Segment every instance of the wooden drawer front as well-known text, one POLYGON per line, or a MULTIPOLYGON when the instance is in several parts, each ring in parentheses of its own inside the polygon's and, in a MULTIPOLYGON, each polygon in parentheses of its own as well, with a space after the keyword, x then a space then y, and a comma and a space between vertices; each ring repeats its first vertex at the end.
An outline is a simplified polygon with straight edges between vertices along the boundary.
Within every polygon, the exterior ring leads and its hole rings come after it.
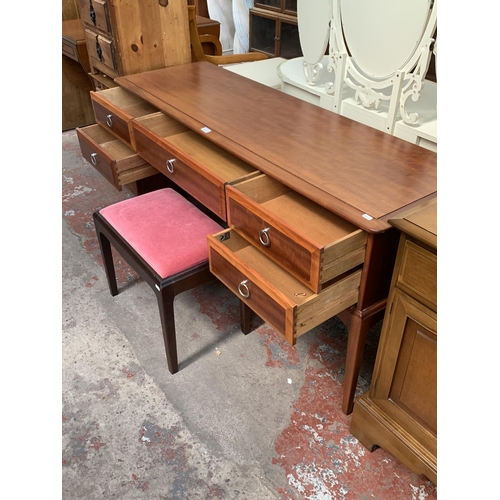
POLYGON ((124 185, 157 174, 156 170, 132 150, 111 134, 105 130, 99 125, 92 125, 82 129, 78 128, 76 129, 79 142, 83 157, 112 184, 119 189, 124 185))
POLYGON ((129 124, 130 120, 127 120, 127 117, 118 109, 111 110, 109 106, 104 105, 95 99, 95 93, 91 91, 91 98, 96 122, 132 147, 131 140, 131 136, 129 128, 129 124))
POLYGON ((91 97, 96 121, 102 126, 116 136, 126 142, 135 150, 135 146, 133 138, 131 121, 134 118, 157 112, 158 110, 140 98, 130 93, 119 87, 109 89, 98 92, 91 92, 91 97))
POLYGON ((104 31, 111 33, 109 18, 107 7, 106 0, 80 0, 80 14, 83 21, 92 26, 94 26, 104 31))
POLYGON ((234 230, 228 229, 217 234, 208 236, 210 268, 211 272, 272 327, 285 337, 291 344, 295 343, 296 338, 357 302, 361 277, 360 270, 342 276, 319 294, 315 294, 307 287, 267 257, 234 230))
POLYGON ((437 311, 437 256, 433 253, 409 240, 405 238, 403 245, 401 263, 398 276, 398 286, 402 285, 411 295, 418 294, 416 299, 424 299, 424 302, 433 306, 433 310, 437 311))
POLYGON ((364 262, 367 234, 348 222, 314 203, 275 180, 265 175, 261 175, 226 187, 228 210, 228 223, 269 257, 284 267, 297 278, 317 293, 331 280, 364 262))
POLYGON ((116 60, 115 59, 113 43, 112 39, 106 37, 90 29, 86 29, 85 32, 87 47, 91 64, 106 73, 112 76, 118 76, 116 60))
POLYGON ((149 131, 137 126, 133 121, 133 132, 136 150, 139 154, 164 175, 168 177, 183 189, 189 193, 209 209, 220 217, 221 219, 226 220, 226 214, 224 194, 224 188, 222 184, 214 183, 203 175, 203 173, 196 170, 182 161, 174 154, 170 152, 167 146, 161 138, 151 137, 149 131))
POLYGON ((255 169, 217 146, 195 132, 187 128, 175 120, 159 112, 132 120, 132 132, 137 152, 153 165, 215 213, 222 219, 226 221, 226 205, 224 188, 226 183, 252 173, 255 169))
POLYGON ((95 15, 95 26, 98 28, 111 34, 111 27, 109 19, 107 4, 106 0, 92 0, 92 4, 94 9, 95 15))
POLYGON ((78 62, 79 62, 77 51, 77 47, 75 43, 72 43, 68 41, 63 38, 62 41, 62 51, 63 55, 65 55, 78 62))

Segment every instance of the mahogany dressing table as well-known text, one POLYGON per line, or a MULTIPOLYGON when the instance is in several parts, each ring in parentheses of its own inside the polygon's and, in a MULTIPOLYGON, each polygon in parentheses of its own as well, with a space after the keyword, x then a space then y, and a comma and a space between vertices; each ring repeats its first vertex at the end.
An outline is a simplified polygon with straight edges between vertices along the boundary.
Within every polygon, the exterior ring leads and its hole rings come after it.
MULTIPOLYGON (((342 410, 347 414, 351 412, 367 332, 384 314, 400 234, 387 221, 402 211, 436 197, 436 153, 419 147, 205 62, 199 62, 115 78, 120 91, 160 111, 147 116, 128 116, 127 142, 137 154, 192 194, 228 223, 229 229, 208 239, 212 272, 238 296, 243 304, 242 313, 249 307, 293 344, 297 337, 334 315, 338 315, 348 328, 348 342, 343 390, 342 410), (204 202, 208 192, 200 183, 208 180, 213 186, 215 175, 204 173, 204 157, 209 163, 216 152, 219 163, 231 162, 238 171, 239 180, 220 183, 220 199, 204 202), (180 138, 189 136, 189 148, 180 138)), ((118 138, 112 127, 96 113, 97 122, 118 138)), ((106 101, 93 92, 94 107, 106 101)), ((110 105, 115 123, 120 110, 110 105)))

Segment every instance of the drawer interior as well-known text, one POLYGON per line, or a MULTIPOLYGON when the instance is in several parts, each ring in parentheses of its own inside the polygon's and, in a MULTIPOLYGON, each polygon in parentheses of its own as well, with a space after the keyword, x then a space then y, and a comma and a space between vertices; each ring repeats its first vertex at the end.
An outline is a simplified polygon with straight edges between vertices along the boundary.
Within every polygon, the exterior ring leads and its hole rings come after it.
POLYGON ((239 259, 264 278, 264 279, 297 305, 301 305, 311 297, 315 295, 311 290, 284 270, 282 267, 275 263, 267 257, 255 247, 233 230, 229 230, 222 234, 225 239, 222 243, 228 249, 239 259))
POLYGON ((205 168, 210 170, 216 175, 223 179, 232 180, 243 176, 255 171, 253 167, 183 125, 174 119, 160 112, 140 118, 137 121, 156 134, 166 140, 172 145, 187 156, 201 165, 205 168))
POLYGON ((99 145, 101 149, 105 151, 113 158, 117 160, 121 160, 136 154, 133 150, 99 125, 97 124, 82 129, 86 136, 99 145))
POLYGON ((119 87, 115 87, 106 90, 100 91, 99 94, 101 96, 107 101, 133 118, 136 118, 157 112, 156 108, 142 99, 119 87))
POLYGON ((267 175, 263 174, 237 183, 233 187, 261 206, 284 224, 292 227, 322 246, 326 246, 331 243, 337 241, 358 230, 356 226, 320 206, 267 175))

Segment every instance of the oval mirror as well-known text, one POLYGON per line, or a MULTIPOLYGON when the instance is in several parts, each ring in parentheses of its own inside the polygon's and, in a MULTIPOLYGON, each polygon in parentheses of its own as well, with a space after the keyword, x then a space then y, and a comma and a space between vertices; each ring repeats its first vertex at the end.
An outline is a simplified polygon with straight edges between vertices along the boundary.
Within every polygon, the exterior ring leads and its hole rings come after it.
POLYGON ((345 43, 354 63, 365 75, 373 78, 382 79, 394 74, 400 68, 412 57, 420 42, 429 18, 432 0, 340 0, 341 20, 345 43))
POLYGON ((313 65, 321 61, 325 53, 329 38, 329 26, 332 15, 331 6, 331 0, 298 0, 297 9, 297 13, 299 36, 300 43, 303 55, 306 62, 313 65))

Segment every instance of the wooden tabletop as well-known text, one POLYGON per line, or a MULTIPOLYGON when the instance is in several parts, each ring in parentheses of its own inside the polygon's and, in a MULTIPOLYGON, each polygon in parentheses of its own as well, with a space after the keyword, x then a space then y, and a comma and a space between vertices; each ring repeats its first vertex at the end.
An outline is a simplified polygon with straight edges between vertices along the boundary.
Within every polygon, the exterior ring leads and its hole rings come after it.
POLYGON ((403 210, 435 196, 437 189, 437 162, 435 153, 258 83, 205 61, 116 78, 116 83, 144 99, 215 143, 251 164, 259 170, 279 180, 290 187, 369 232, 383 232, 391 227, 387 221, 403 210))

